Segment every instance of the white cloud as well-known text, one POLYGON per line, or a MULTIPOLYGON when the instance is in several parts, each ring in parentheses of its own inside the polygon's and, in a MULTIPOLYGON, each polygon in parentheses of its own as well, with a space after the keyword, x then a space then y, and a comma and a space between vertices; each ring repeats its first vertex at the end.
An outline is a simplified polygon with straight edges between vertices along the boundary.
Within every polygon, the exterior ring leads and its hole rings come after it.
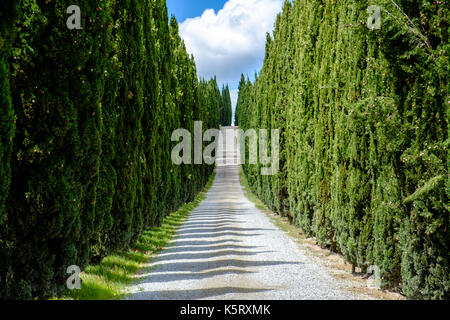
POLYGON ((194 54, 198 75, 205 78, 210 78, 217 74, 218 84, 229 83, 232 90, 236 87, 242 73, 250 75, 261 68, 265 52, 266 32, 272 33, 276 17, 282 7, 282 0, 229 0, 222 9, 216 13, 211 9, 205 10, 202 16, 186 20, 180 24, 180 33, 185 42, 188 52, 194 54))

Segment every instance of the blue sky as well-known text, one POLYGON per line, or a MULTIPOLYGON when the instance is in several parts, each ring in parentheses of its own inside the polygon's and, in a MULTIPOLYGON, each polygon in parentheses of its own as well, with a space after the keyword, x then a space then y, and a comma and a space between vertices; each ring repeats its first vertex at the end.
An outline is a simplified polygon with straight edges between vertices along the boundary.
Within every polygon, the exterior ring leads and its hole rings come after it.
POLYGON ((169 13, 169 16, 174 15, 180 23, 184 21, 188 18, 192 18, 196 17, 201 16, 205 9, 211 8, 215 10, 216 12, 222 9, 227 0, 167 0, 167 5, 169 13))
POLYGON ((241 74, 248 75, 252 80, 255 73, 261 70, 265 53, 266 33, 272 33, 277 14, 281 11, 283 0, 167 0, 169 15, 174 15, 179 23, 180 35, 184 41, 188 52, 194 55, 198 76, 207 79, 216 76, 220 87, 225 84, 229 84, 233 107, 235 107, 238 93, 237 89, 241 74))

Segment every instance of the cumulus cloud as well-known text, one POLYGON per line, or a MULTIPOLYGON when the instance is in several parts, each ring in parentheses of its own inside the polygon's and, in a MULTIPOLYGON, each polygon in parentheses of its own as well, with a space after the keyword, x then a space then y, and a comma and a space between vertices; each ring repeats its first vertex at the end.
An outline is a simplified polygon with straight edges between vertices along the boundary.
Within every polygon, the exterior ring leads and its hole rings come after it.
POLYGON ((231 87, 235 88, 240 78, 241 73, 251 74, 261 68, 265 50, 266 32, 272 33, 277 14, 282 10, 282 0, 228 0, 223 9, 215 13, 213 9, 208 9, 199 17, 185 20, 180 26, 180 33, 185 42, 188 51, 194 55, 197 66, 198 76, 211 79, 215 74, 219 83, 229 83, 231 87))

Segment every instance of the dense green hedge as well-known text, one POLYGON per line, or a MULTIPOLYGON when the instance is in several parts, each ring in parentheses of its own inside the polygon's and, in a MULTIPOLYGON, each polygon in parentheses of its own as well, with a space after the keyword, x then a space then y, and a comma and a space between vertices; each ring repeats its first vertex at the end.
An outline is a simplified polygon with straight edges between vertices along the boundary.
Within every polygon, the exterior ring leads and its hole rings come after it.
POLYGON ((4 222, 3 211, 9 188, 11 170, 10 165, 10 160, 12 149, 12 142, 14 131, 14 116, 11 99, 10 90, 10 79, 7 61, 10 54, 10 45, 14 35, 13 30, 10 30, 9 25, 14 21, 16 10, 16 4, 14 0, 8 0, 3 3, 3 7, 0 13, 0 230, 4 222))
POLYGON ((221 94, 215 80, 198 82, 193 56, 189 56, 179 36, 177 22, 173 17, 169 24, 165 0, 114 0, 100 1, 80 0, 75 3, 81 8, 83 30, 70 30, 66 27, 67 9, 72 1, 49 1, 23 0, 3 2, 0 19, 0 112, 0 232, 0 298, 16 298, 47 297, 59 294, 65 287, 67 266, 73 265, 84 266, 88 263, 98 261, 111 252, 132 247, 143 229, 161 222, 164 216, 195 196, 202 189, 214 167, 206 165, 175 166, 171 161, 171 135, 174 129, 185 128, 193 132, 194 120, 202 120, 205 128, 217 128, 220 123, 221 106, 229 93, 226 89, 221 94), (18 6, 17 16, 13 16, 15 2, 18 6))
POLYGON ((297 0, 292 3, 286 0, 282 13, 278 17, 273 38, 268 36, 264 66, 255 83, 242 78, 235 122, 244 129, 255 128, 281 128, 280 174, 272 177, 258 175, 260 166, 243 166, 251 187, 270 208, 290 218, 323 246, 342 253, 349 262, 365 271, 372 265, 379 266, 383 288, 399 288, 409 298, 449 299, 450 295, 449 225, 448 126, 449 112, 449 3, 423 0, 393 2, 388 0, 378 2, 345 0, 332 2, 297 0), (382 29, 371 30, 366 26, 368 5, 376 4, 382 7, 382 29))
MULTIPOLYGON (((4 212, 6 200, 8 196, 11 176, 11 166, 12 144, 14 136, 14 128, 15 128, 13 107, 12 105, 10 87, 10 78, 8 66, 8 61, 10 54, 10 46, 14 36, 14 32, 9 27, 14 21, 16 10, 16 5, 15 0, 7 0, 2 4, 3 8, 0 11, 0 256, 2 264, 8 252, 7 243, 3 236, 7 226, 7 216, 4 212)), ((3 273, 0 276, 0 285, 3 286, 4 280, 3 273)))

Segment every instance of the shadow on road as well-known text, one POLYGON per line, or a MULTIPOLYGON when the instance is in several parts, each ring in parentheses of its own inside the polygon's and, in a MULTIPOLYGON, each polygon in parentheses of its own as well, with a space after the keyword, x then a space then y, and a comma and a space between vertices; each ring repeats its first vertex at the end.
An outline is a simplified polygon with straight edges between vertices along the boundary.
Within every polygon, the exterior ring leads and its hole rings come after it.
MULTIPOLYGON (((159 300, 198 300, 220 296, 227 294, 252 293, 271 291, 272 289, 245 288, 235 287, 220 287, 218 288, 199 289, 187 290, 164 290, 151 292, 152 296, 159 300)), ((148 297, 148 293, 144 291, 135 294, 135 299, 144 299, 148 297)))
MULTIPOLYGON (((231 267, 238 268, 244 268, 261 267, 277 265, 296 265, 303 264, 300 262, 272 261, 254 261, 250 260, 228 259, 217 260, 200 262, 197 261, 193 262, 166 262, 164 258, 158 261, 158 267, 152 271, 152 274, 170 272, 176 272, 191 271, 195 268, 196 272, 200 272, 213 269, 227 268, 231 267)), ((173 274, 172 277, 176 279, 176 274, 173 274)), ((150 279, 151 282, 151 276, 150 279)))
POLYGON ((183 273, 178 273, 175 278, 173 274, 169 273, 151 274, 149 278, 149 282, 154 283, 158 282, 165 283, 174 281, 193 280, 201 280, 218 276, 230 275, 245 274, 250 274, 254 272, 248 270, 238 269, 223 269, 221 270, 216 270, 208 271, 200 273, 189 273, 191 272, 183 273))
POLYGON ((259 251, 253 252, 239 251, 231 249, 232 250, 225 250, 209 252, 199 253, 191 253, 190 250, 185 250, 190 252, 188 253, 171 252, 160 256, 165 260, 163 261, 178 260, 189 260, 206 259, 214 257, 220 257, 233 255, 234 256, 253 256, 258 254, 269 253, 274 251, 259 251))

